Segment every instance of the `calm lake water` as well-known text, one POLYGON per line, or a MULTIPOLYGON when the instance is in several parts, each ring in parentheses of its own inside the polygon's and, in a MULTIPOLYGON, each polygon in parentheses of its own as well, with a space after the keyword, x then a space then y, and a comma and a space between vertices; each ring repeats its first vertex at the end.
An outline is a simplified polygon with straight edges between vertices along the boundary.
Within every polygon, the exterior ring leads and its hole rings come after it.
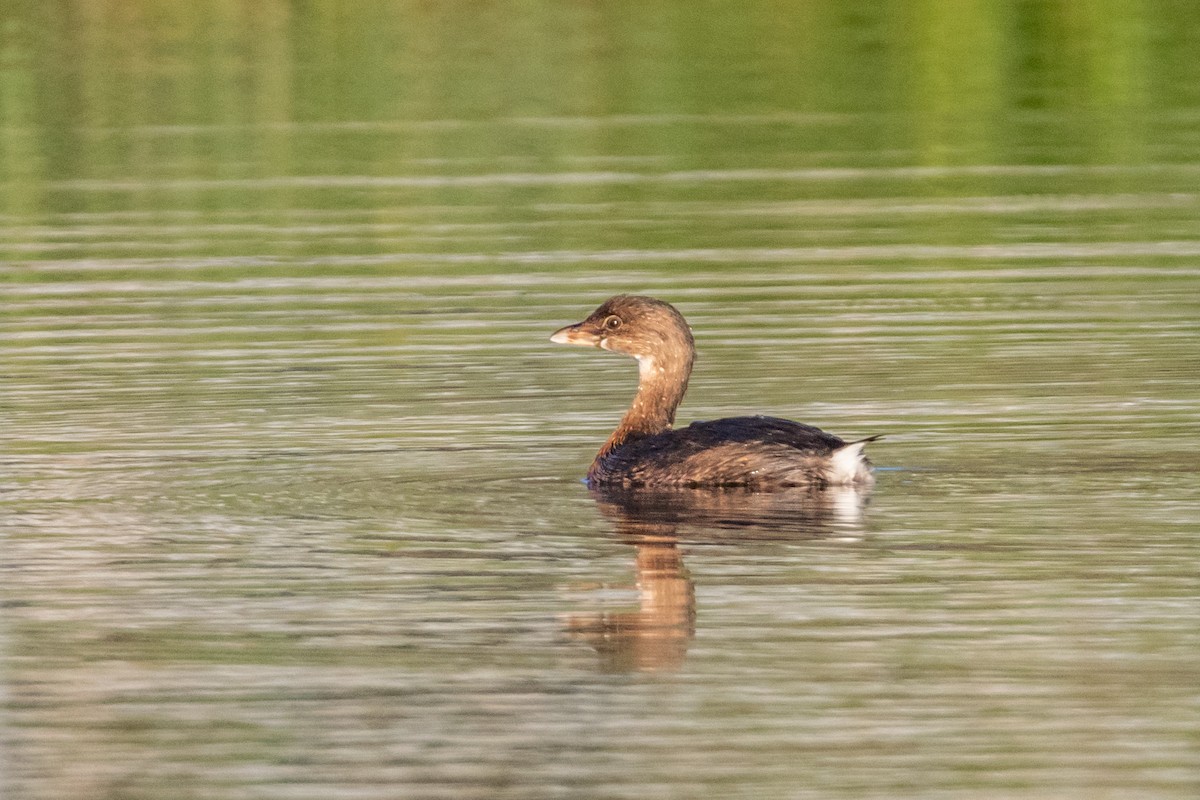
POLYGON ((378 4, 352 15, 339 4, 230 3, 211 10, 152 1, 4 10, 0 84, 3 588, 0 796, 17 800, 76 798, 1195 798, 1200 777, 1200 16, 1186 4, 953 4, 944 10, 875 3, 529 6, 378 4), (608 354, 552 346, 548 335, 623 290, 673 301, 694 327, 700 356, 680 421, 760 412, 807 421, 849 438, 872 435, 879 482, 871 493, 592 495, 579 479, 634 391, 636 364, 608 354))

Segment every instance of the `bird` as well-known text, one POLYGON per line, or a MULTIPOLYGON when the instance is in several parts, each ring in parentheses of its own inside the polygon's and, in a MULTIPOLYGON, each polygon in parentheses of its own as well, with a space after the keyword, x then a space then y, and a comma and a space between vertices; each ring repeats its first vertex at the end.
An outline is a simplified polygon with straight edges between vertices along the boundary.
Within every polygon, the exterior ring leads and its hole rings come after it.
POLYGON ((583 321, 557 329, 549 339, 554 343, 597 348, 633 357, 639 364, 638 389, 627 411, 599 451, 585 475, 588 486, 659 487, 741 487, 764 492, 785 487, 870 486, 874 480, 871 464, 863 452, 865 444, 882 437, 873 436, 849 442, 813 426, 771 416, 744 416, 693 422, 685 427, 674 429, 676 410, 685 395, 696 355, 692 333, 683 315, 672 304, 647 296, 620 294, 605 301, 583 321))

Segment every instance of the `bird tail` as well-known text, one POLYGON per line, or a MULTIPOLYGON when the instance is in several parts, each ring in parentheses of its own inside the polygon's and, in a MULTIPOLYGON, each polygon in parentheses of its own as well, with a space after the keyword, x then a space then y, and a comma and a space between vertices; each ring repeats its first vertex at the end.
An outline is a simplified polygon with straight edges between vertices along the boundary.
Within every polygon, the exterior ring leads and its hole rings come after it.
POLYGON ((873 482, 871 463, 863 451, 866 444, 881 439, 884 435, 873 435, 844 445, 833 451, 830 457, 830 465, 827 478, 830 484, 838 485, 859 484, 869 484, 873 482))

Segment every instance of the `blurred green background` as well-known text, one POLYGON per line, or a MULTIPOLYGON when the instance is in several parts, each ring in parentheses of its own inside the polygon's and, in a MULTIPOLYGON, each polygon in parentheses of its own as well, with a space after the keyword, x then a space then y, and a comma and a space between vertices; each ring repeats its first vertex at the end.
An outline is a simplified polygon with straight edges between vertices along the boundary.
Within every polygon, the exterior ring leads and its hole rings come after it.
MULTIPOLYGON (((585 191, 591 199, 676 199, 682 181, 652 180, 655 175, 689 170, 1038 165, 1154 165, 1149 174, 1170 185, 1171 165, 1184 164, 1191 181, 1200 144, 1200 6, 1184 1, 915 2, 485 3, 475 2, 51 2, 7 0, 0 30, 0 155, 7 220, 54 222, 60 214, 101 210, 262 211, 330 205, 359 208, 435 202, 497 202, 524 209, 585 191), (578 185, 561 175, 610 173, 578 185), (509 181, 478 180, 478 176, 508 174, 509 181)), ((751 175, 718 184, 721 197, 758 192, 751 175)), ((1118 172, 1085 174, 1113 189, 1149 177, 1118 172)), ((1080 176, 1035 175, 1037 184, 1061 190, 1080 176)), ((934 171, 922 179, 954 194, 954 178, 934 171)), ((787 196, 826 196, 831 179, 787 196)), ((394 219, 385 206, 375 219, 394 219)), ((966 173, 977 185, 986 175, 966 173)))

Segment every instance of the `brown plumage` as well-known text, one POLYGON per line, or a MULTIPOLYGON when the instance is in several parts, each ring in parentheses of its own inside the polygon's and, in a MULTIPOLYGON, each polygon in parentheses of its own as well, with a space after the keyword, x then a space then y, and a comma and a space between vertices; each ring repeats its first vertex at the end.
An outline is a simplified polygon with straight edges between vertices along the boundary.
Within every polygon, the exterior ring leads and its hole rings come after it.
POLYGON ((600 348, 632 356, 639 361, 639 385, 631 406, 597 455, 586 476, 590 485, 659 486, 744 486, 763 490, 787 486, 864 485, 873 481, 869 462, 862 453, 863 445, 877 436, 849 443, 817 428, 778 418, 755 416, 695 422, 683 429, 672 430, 676 410, 686 391, 695 353, 691 332, 681 313, 667 303, 645 296, 618 295, 606 301, 582 322, 562 328, 551 336, 552 342, 600 348))

